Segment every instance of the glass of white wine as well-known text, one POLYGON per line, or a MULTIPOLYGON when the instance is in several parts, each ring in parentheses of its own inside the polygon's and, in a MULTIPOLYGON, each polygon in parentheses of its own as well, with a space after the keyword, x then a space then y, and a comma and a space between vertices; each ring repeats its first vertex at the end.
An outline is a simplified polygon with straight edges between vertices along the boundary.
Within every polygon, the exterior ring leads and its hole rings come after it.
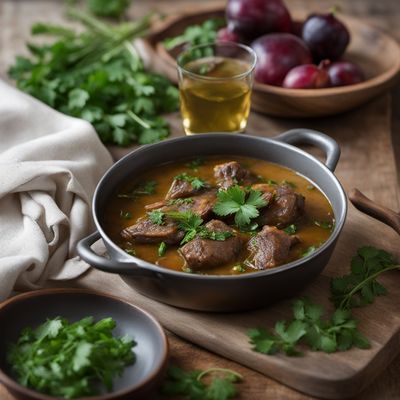
POLYGON ((197 46, 187 49, 178 56, 178 67, 181 107, 184 129, 187 135, 215 132, 240 133, 245 131, 250 110, 253 73, 256 62, 256 55, 250 47, 240 44, 228 42, 222 42, 197 46))

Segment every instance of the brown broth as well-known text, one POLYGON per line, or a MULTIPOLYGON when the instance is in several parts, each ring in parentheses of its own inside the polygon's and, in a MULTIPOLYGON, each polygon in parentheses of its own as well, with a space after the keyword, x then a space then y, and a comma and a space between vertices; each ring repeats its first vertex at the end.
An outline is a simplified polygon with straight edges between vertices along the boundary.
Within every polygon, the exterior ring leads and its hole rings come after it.
MULTIPOLYGON (((300 258, 309 247, 313 246, 317 248, 329 238, 332 231, 315 225, 314 221, 324 221, 334 226, 334 216, 332 208, 325 195, 306 178, 292 170, 269 162, 252 158, 236 156, 214 156, 204 158, 205 163, 194 171, 187 166, 188 160, 173 162, 156 167, 141 175, 140 180, 133 180, 121 186, 110 201, 103 218, 103 226, 110 238, 123 249, 134 249, 137 257, 152 263, 175 270, 180 271, 185 267, 185 262, 177 250, 179 246, 168 246, 164 257, 158 257, 158 244, 147 244, 131 243, 121 238, 120 232, 125 228, 135 223, 137 219, 146 215, 144 206, 164 199, 175 176, 183 172, 197 176, 214 185, 213 167, 217 164, 233 161, 237 161, 257 175, 279 182, 284 181, 291 182, 296 186, 295 191, 302 194, 305 198, 305 214, 295 224, 297 228, 296 234, 301 242, 292 248, 290 254, 290 261, 300 258), (137 184, 151 180, 157 181, 155 194, 140 196, 134 200, 118 197, 118 193, 125 193, 131 191, 137 184), (131 213, 132 218, 128 219, 121 217, 121 211, 131 213)), ((240 264, 248 257, 249 253, 245 249, 239 259, 232 263, 207 270, 207 274, 220 275, 235 275, 239 273, 232 270, 233 266, 240 264)), ((254 272, 255 270, 250 267, 245 267, 245 272, 254 272)))

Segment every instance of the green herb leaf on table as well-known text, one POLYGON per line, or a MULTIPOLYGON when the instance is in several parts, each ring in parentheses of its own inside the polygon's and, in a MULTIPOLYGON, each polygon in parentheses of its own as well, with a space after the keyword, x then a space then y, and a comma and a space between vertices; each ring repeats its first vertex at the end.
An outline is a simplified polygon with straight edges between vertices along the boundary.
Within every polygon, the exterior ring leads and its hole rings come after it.
POLYGON ((185 181, 191 184, 192 188, 197 190, 206 187, 206 182, 202 179, 198 177, 189 175, 190 174, 184 173, 182 173, 174 177, 175 180, 185 181))
POLYGON ((306 343, 313 351, 322 351, 328 353, 347 350, 352 347, 369 348, 369 342, 357 329, 357 323, 353 318, 350 311, 340 309, 336 310, 330 319, 322 319, 324 312, 323 307, 319 305, 303 299, 297 299, 293 304, 293 319, 290 321, 278 321, 275 325, 274 332, 270 332, 264 329, 251 329, 248 333, 249 338, 254 350, 263 353, 271 355, 279 352, 283 352, 289 356, 298 356, 303 354, 295 347, 300 343, 306 343))
POLYGON ((157 182, 153 180, 151 180, 138 184, 132 191, 125 193, 121 193, 116 196, 119 198, 126 198, 134 200, 138 197, 145 195, 150 195, 154 194, 156 190, 157 182))
POLYGON ((331 283, 331 298, 336 307, 346 309, 357 306, 361 306, 372 303, 376 297, 387 293, 387 289, 376 279, 383 273, 392 270, 400 269, 400 267, 391 254, 383 250, 368 246, 358 248, 357 255, 351 260, 351 272, 347 275, 340 277, 332 278, 331 283))
POLYGON ((192 371, 186 371, 176 366, 171 366, 167 372, 167 377, 161 389, 162 395, 180 395, 189 400, 228 400, 236 397, 238 393, 234 383, 239 382, 244 378, 238 373, 229 369, 217 368, 213 368, 203 371, 198 370, 192 371), (208 384, 204 383, 203 378, 212 375, 212 379, 208 384))
MULTIPOLYGON (((144 144, 156 142, 168 136, 169 130, 167 122, 158 115, 164 112, 176 111, 180 97, 178 91, 165 77, 146 71, 138 54, 131 42, 133 38, 143 36, 149 29, 149 17, 116 25, 109 24, 79 10, 71 9, 68 15, 79 22, 85 30, 78 33, 71 29, 56 25, 40 24, 32 26, 32 35, 45 35, 54 39, 50 44, 28 45, 31 55, 27 57, 18 57, 9 71, 10 77, 16 80, 18 88, 41 100, 57 110, 72 116, 82 118, 93 124, 102 141, 125 146, 133 142, 144 144)), ((94 4, 107 3, 107 6, 101 7, 104 11, 113 4, 117 4, 117 0, 106 1, 92 0, 94 4)))
POLYGON ((262 198, 262 194, 260 191, 252 190, 247 191, 236 185, 224 190, 220 190, 217 194, 217 201, 213 209, 216 214, 220 216, 235 215, 235 222, 238 227, 247 226, 251 220, 259 216, 259 212, 258 209, 267 205, 267 202, 262 198))
POLYGON ((163 225, 165 221, 165 213, 159 210, 154 210, 152 211, 147 213, 148 216, 150 220, 153 224, 159 225, 163 225))
POLYGON ((125 366, 132 364, 135 360, 135 356, 131 349, 136 345, 132 339, 125 337, 120 338, 114 337, 112 332, 116 325, 114 319, 108 318, 95 322, 91 316, 74 323, 70 323, 64 319, 58 317, 44 323, 34 330, 28 327, 22 331, 18 341, 9 348, 7 358, 19 382, 23 385, 55 397, 73 398, 91 396, 98 394, 102 383, 108 391, 112 390, 114 379, 122 373, 125 366))
POLYGON ((168 38, 163 41, 164 45, 168 50, 172 49, 177 46, 184 44, 188 44, 192 47, 193 46, 212 43, 216 40, 218 30, 226 24, 223 18, 219 18, 217 19, 209 19, 200 25, 192 25, 185 29, 185 31, 180 35, 172 38, 168 38))

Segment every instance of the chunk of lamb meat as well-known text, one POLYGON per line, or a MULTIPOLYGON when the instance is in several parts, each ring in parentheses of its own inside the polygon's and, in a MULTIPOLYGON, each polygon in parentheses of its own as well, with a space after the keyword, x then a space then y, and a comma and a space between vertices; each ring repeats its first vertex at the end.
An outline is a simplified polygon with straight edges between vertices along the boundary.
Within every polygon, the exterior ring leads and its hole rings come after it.
POLYGON ((173 199, 190 197, 200 192, 203 189, 197 189, 193 187, 191 183, 185 180, 179 179, 174 179, 168 192, 166 196, 166 199, 173 199))
POLYGON ((290 236, 283 231, 271 226, 264 226, 260 232, 248 242, 248 249, 251 254, 251 260, 248 264, 255 268, 260 270, 275 267, 283 264, 288 261, 289 252, 292 246, 298 243, 299 239, 295 236, 290 236))
POLYGON ((173 221, 166 219, 165 224, 159 225, 152 223, 146 216, 138 220, 135 224, 126 228, 121 232, 121 236, 125 239, 135 241, 139 243, 159 243, 163 241, 168 244, 177 244, 184 238, 184 232, 179 230, 177 224, 173 221))
MULTIPOLYGON (((195 270, 204 270, 219 266, 232 261, 236 259, 241 252, 244 244, 242 238, 237 236, 233 236, 223 241, 218 241, 197 237, 183 246, 181 249, 181 253, 185 259, 189 267, 195 270)), ((205 226, 209 231, 218 232, 229 232, 234 233, 234 230, 220 220, 210 220, 205 226)))
POLYGON ((302 195, 293 191, 293 189, 287 186, 279 186, 276 190, 275 199, 269 206, 260 211, 260 215, 257 221, 262 225, 271 225, 276 226, 279 228, 283 228, 295 222, 304 213, 305 199, 302 195))
POLYGON ((212 209, 216 202, 216 189, 211 189, 191 198, 193 200, 190 202, 175 203, 169 204, 170 200, 166 200, 147 205, 145 207, 146 210, 149 211, 157 209, 164 212, 177 211, 182 212, 187 211, 191 211, 196 214, 200 216, 205 222, 211 217, 212 213, 212 209))
POLYGON ((236 184, 243 185, 249 185, 255 181, 255 177, 251 172, 244 168, 236 161, 233 161, 222 164, 216 165, 214 168, 214 177, 216 178, 218 186, 221 188, 226 189, 236 184))

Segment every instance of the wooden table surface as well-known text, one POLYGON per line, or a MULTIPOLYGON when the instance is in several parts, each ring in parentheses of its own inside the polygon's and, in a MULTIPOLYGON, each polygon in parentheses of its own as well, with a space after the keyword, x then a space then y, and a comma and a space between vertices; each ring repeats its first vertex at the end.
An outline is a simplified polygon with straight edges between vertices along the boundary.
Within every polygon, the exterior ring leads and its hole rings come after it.
MULTIPOLYGON (((7 79, 5 71, 16 55, 24 52, 24 44, 29 36, 29 30, 32 23, 41 20, 55 23, 63 21, 63 2, 55 0, 1 0, 0 5, 0 77, 7 79)), ((262 375, 203 350, 169 333, 172 358, 179 366, 190 369, 204 369, 215 366, 233 369, 245 375, 245 381, 239 385, 240 393, 239 399, 303 400, 311 398, 286 387, 262 375)), ((334 5, 338 5, 343 12, 370 22, 389 32, 400 41, 400 4, 398 0, 286 0, 287 5, 293 10, 302 9, 321 11, 327 10, 334 5)), ((357 396, 357 400, 400 400, 400 357, 398 357, 383 374, 372 383, 361 395, 357 396)), ((204 0, 200 2, 193 0, 145 0, 133 2, 133 6, 129 13, 133 16, 142 14, 151 9, 157 9, 167 13, 178 13, 186 9, 202 8, 208 5, 221 5, 225 2, 210 0, 204 0)), ((392 91, 392 138, 398 170, 400 165, 400 85, 392 91)), ((14 400, 0 384, 0 400, 14 400)))

